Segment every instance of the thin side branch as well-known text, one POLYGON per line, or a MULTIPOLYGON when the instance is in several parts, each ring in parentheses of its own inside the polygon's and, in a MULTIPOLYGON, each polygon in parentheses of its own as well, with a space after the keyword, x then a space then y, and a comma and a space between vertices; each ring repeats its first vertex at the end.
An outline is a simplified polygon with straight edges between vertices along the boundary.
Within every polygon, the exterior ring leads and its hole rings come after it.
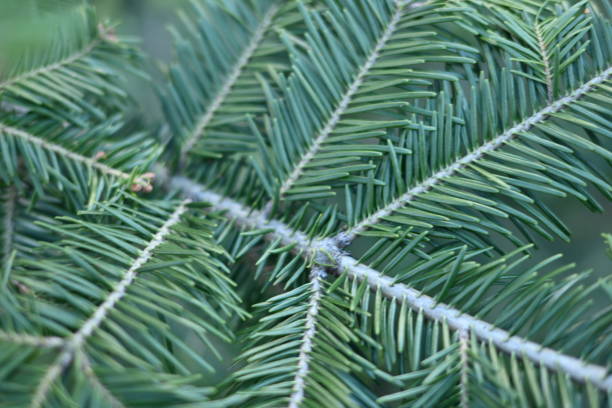
POLYGON ((469 408, 469 357, 468 353, 469 349, 469 332, 464 331, 460 333, 460 362, 461 366, 460 377, 460 400, 461 408, 469 408))
POLYGON ((534 126, 544 121, 551 115, 559 112, 572 103, 578 100, 598 86, 609 80, 612 75, 612 66, 567 96, 557 100, 523 121, 472 152, 460 158, 450 165, 423 181, 383 208, 377 211, 346 231, 339 234, 337 238, 339 242, 350 243, 358 234, 366 229, 368 225, 376 224, 381 218, 391 215, 395 211, 408 204, 418 196, 430 190, 445 179, 452 176, 461 169, 480 159, 488 153, 500 148, 523 132, 529 131, 534 126))
POLYGON ((181 163, 185 163, 186 157, 189 152, 202 136, 206 127, 208 126, 217 111, 223 103, 242 73, 244 68, 259 46, 269 28, 272 24, 274 17, 279 9, 279 5, 273 5, 267 12, 256 30, 253 34, 251 41, 240 56, 232 72, 229 74, 210 105, 187 138, 181 149, 181 163))
POLYGON ((308 311, 306 317, 305 332, 302 341, 298 358, 298 370, 294 378, 294 384, 289 401, 288 408, 298 408, 304 398, 306 385, 305 380, 310 368, 309 367, 316 329, 317 315, 319 314, 320 302, 322 295, 321 279, 325 276, 324 270, 319 267, 314 267, 311 273, 311 294, 308 311))
MULTIPOLYGON (((326 240, 313 240, 306 236, 303 232, 294 230, 287 225, 280 221, 268 219, 263 212, 258 210, 247 207, 236 201, 205 188, 185 177, 174 177, 168 181, 172 187, 181 191, 184 196, 194 201, 205 202, 210 203, 215 211, 222 211, 239 226, 249 229, 255 230, 260 229, 267 229, 274 230, 267 235, 268 239, 273 240, 280 237, 282 245, 296 244, 295 251, 304 253, 307 256, 314 256, 319 251, 335 251, 337 248, 333 242, 326 240)), ((159 172, 163 177, 163 171, 159 172)))
POLYGON ((88 55, 105 39, 108 34, 108 28, 104 27, 101 27, 97 36, 80 50, 59 61, 30 71, 25 72, 17 76, 8 79, 3 82, 0 82, 0 94, 7 88, 14 84, 27 79, 52 72, 72 63, 88 55))
POLYGON ((0 341, 12 343, 37 347, 50 348, 54 348, 62 346, 64 343, 64 339, 57 337, 53 336, 47 337, 42 337, 18 333, 0 331, 0 341))
POLYGON ((14 221, 17 195, 16 188, 11 185, 6 190, 5 196, 3 197, 4 205, 4 216, 2 222, 3 233, 2 236, 2 253, 1 264, 2 268, 0 270, 6 268, 9 262, 13 248, 14 221))
POLYGON ((434 299, 419 291, 401 283, 394 283, 394 279, 364 265, 358 264, 357 260, 349 256, 341 256, 339 260, 339 271, 346 271, 348 275, 362 281, 366 280, 371 288, 379 288, 388 297, 406 301, 413 310, 421 311, 428 317, 433 320, 446 322, 449 327, 460 332, 469 332, 474 334, 480 341, 492 343, 500 349, 508 353, 527 358, 554 371, 560 371, 581 382, 587 382, 604 390, 612 391, 612 376, 607 376, 607 368, 600 366, 589 364, 518 336, 513 336, 509 333, 475 317, 465 314, 452 307, 438 302, 434 299))
POLYGON ((544 68, 547 90, 547 100, 549 104, 553 102, 554 95, 553 82, 553 76, 550 62, 550 58, 548 50, 543 38, 543 36, 540 23, 535 22, 535 31, 538 44, 542 57, 542 61, 544 68))
POLYGON ((396 9, 387 27, 373 49, 369 57, 358 72, 354 80, 344 95, 336 109, 328 121, 307 151, 281 186, 280 193, 281 198, 287 192, 300 177, 305 167, 315 156, 325 141, 333 131, 344 113, 347 109, 355 94, 363 83, 365 77, 377 61, 380 56, 381 51, 393 34, 403 14, 405 1, 396 1, 396 9))
MULTIPOLYGON (((37 146, 71 160, 85 165, 98 171, 102 174, 125 180, 129 180, 131 175, 122 171, 99 162, 94 158, 87 157, 67 149, 59 145, 47 141, 39 137, 17 128, 11 127, 0 123, 0 135, 2 132, 17 137, 29 143, 37 146)), ((133 181, 137 185, 149 185, 150 181, 148 177, 142 176, 133 181)))
POLYGON ((101 325, 108 314, 125 295, 129 286, 134 282, 140 268, 148 262, 153 255, 153 251, 164 242, 167 235, 171 232, 171 228, 180 221, 181 216, 187 211, 187 205, 192 201, 186 198, 176 209, 134 261, 123 278, 100 306, 96 310, 93 314, 83 325, 66 343, 62 352, 54 363, 49 368, 35 391, 31 404, 31 408, 39 408, 44 402, 53 383, 73 359, 75 354, 82 346, 91 334, 101 325))
POLYGON ((461 332, 468 331, 476 336, 480 341, 493 343, 501 350, 523 356, 538 364, 556 371, 560 371, 581 382, 588 382, 604 390, 612 390, 612 375, 607 377, 607 368, 593 365, 517 336, 512 336, 507 332, 473 316, 464 314, 448 305, 437 303, 434 299, 415 289, 403 284, 395 284, 393 279, 367 266, 358 264, 357 260, 343 253, 336 243, 337 239, 310 239, 302 232, 294 230, 279 220, 268 220, 261 211, 247 207, 236 201, 204 188, 196 183, 183 177, 173 177, 167 181, 172 186, 194 201, 204 201, 210 203, 214 211, 221 211, 238 225, 249 229, 269 229, 266 239, 274 241, 279 238, 283 245, 295 244, 294 251, 308 257, 312 257, 320 263, 331 265, 340 273, 345 272, 350 276, 362 280, 366 280, 372 289, 380 288, 385 296, 406 302, 413 310, 421 310, 428 318, 438 321, 444 321, 453 329, 461 332))

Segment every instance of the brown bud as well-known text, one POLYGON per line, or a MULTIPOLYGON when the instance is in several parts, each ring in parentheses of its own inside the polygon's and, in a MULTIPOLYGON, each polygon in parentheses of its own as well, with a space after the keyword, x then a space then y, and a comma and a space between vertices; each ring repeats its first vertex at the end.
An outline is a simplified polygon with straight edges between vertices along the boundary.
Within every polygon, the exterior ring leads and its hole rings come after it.
POLYGON ((115 33, 115 32, 112 28, 104 26, 102 23, 98 24, 98 31, 101 38, 105 40, 109 41, 113 43, 117 43, 118 42, 118 38, 115 33))
POLYGON ((94 155, 93 159, 97 161, 98 160, 106 158, 106 153, 103 151, 99 151, 94 155))

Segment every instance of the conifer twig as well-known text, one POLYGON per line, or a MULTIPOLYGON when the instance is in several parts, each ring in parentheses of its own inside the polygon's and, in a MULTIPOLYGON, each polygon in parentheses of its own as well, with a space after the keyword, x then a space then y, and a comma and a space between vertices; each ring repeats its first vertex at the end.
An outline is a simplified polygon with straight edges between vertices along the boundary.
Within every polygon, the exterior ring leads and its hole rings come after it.
POLYGON ((410 189, 405 193, 371 215, 337 236, 338 241, 347 244, 351 242, 358 234, 366 229, 368 225, 374 224, 382 218, 390 215, 395 211, 414 200, 420 195, 430 190, 463 168, 480 159, 489 152, 494 151, 512 140, 522 132, 526 132, 552 115, 561 111, 569 105, 581 98, 598 86, 609 80, 612 75, 612 66, 607 69, 577 89, 569 95, 557 100, 475 150, 461 157, 453 163, 442 169, 410 189))
POLYGON ((379 288, 385 296, 406 302, 413 310, 422 310, 427 317, 433 320, 447 323, 453 330, 473 333, 480 341, 494 343, 500 350, 527 358, 552 370, 560 371, 581 382, 588 382, 604 390, 612 391, 612 375, 608 375, 605 367, 587 363, 518 336, 513 336, 508 332, 476 317, 466 314, 448 305, 443 304, 415 289, 400 283, 395 283, 393 278, 384 275, 368 266, 359 264, 357 260, 346 254, 337 245, 337 240, 333 238, 321 239, 310 239, 303 232, 294 230, 279 220, 268 220, 262 211, 248 207, 232 199, 211 191, 184 177, 173 177, 168 180, 168 184, 181 191, 185 196, 194 201, 210 202, 214 211, 224 212, 226 216, 240 226, 250 229, 267 229, 272 230, 266 236, 269 241, 279 240, 285 246, 294 244, 294 250, 314 259, 321 264, 331 264, 340 273, 346 273, 351 277, 361 281, 366 280, 372 290, 379 288))
POLYGON ((81 49, 57 62, 28 71, 14 77, 8 79, 0 83, 0 95, 3 90, 18 82, 34 77, 46 74, 59 69, 76 61, 90 54, 103 40, 108 39, 107 36, 110 32, 110 28, 101 25, 98 30, 98 35, 95 37, 81 49))
POLYGON ((49 348, 54 348, 62 346, 64 343, 64 339, 54 336, 47 337, 35 336, 26 334, 0 331, 0 341, 10 342, 11 343, 20 344, 38 347, 49 348))
POLYGON ((164 242, 165 238, 171 232, 171 228, 180 221, 181 216, 188 210, 187 206, 191 201, 186 199, 179 204, 175 210, 160 228, 132 264, 122 279, 115 287, 103 303, 99 305, 91 317, 82 325, 80 329, 67 340, 60 355, 46 372, 37 387, 31 403, 31 408, 39 408, 44 402, 53 383, 73 359, 75 354, 92 334, 103 322, 108 314, 125 295, 129 286, 133 283, 137 276, 139 269, 146 264, 153 255, 153 251, 164 242))
POLYGON ((387 27, 383 32, 379 40, 374 46, 370 55, 358 72, 355 78, 349 87, 335 110, 326 124, 316 137, 313 142, 281 186, 279 195, 282 197, 294 184, 300 177, 305 167, 315 156, 325 141, 333 131, 355 95, 363 83, 364 79, 378 60, 381 52, 395 31, 404 11, 403 7, 405 2, 401 0, 395 0, 396 7, 387 27))
MULTIPOLYGON (((44 139, 17 128, 8 126, 0 123, 0 136, 3 131, 8 134, 19 138, 31 144, 35 145, 73 161, 83 164, 98 171, 102 174, 125 180, 128 180, 133 176, 120 170, 101 163, 94 158, 84 156, 57 144, 49 142, 44 139)), ((150 185, 150 175, 148 174, 139 177, 134 180, 134 185, 150 185)))
POLYGON ((209 124, 217 111, 223 103, 242 73, 244 68, 247 64, 257 49, 271 25, 275 16, 279 9, 279 5, 272 5, 253 34, 250 42, 238 59, 232 72, 228 75, 211 103, 188 136, 181 149, 180 158, 181 163, 184 165, 186 157, 189 152, 202 136, 205 129, 209 124))
POLYGON ((298 358, 298 370, 294 378, 294 384, 288 406, 290 408, 298 408, 304 397, 306 384, 305 380, 310 368, 311 353, 314 346, 314 338, 316 331, 317 317, 319 313, 321 299, 323 290, 321 284, 321 280, 325 275, 324 269, 316 265, 311 272, 311 293, 308 310, 306 315, 305 330, 302 341, 298 358))

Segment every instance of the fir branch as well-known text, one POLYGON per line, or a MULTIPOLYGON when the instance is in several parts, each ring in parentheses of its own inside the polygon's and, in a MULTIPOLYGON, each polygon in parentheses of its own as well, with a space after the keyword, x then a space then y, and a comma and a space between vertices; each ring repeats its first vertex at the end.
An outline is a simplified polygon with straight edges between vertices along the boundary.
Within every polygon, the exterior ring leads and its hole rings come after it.
MULTIPOLYGON (((97 138, 98 132, 78 133, 90 127, 89 119, 118 109, 125 92, 111 80, 119 76, 120 48, 105 50, 115 39, 106 27, 89 25, 70 49, 57 44, 53 64, 48 57, 13 72, 16 76, 0 82, 0 96, 8 98, 7 124, 0 123, 0 146, 7 146, 5 182, 28 176, 43 200, 49 184, 76 203, 90 201, 83 219, 58 217, 68 222, 59 226, 41 218, 54 216, 51 210, 22 216, 15 186, 8 186, 1 222, 0 266, 9 273, 13 256, 44 238, 38 226, 68 238, 47 247, 61 259, 21 257, 14 272, 37 296, 0 299, 9 322, 0 335, 7 348, 0 361, 14 361, 13 349, 23 348, 23 367, 15 367, 0 388, 0 404, 38 407, 89 402, 120 408, 135 405, 219 407, 248 401, 257 406, 377 406, 376 395, 366 388, 380 378, 403 387, 403 391, 378 399, 378 403, 406 400, 409 406, 435 405, 438 401, 466 408, 485 399, 501 405, 603 404, 612 394, 610 367, 590 363, 606 357, 607 308, 583 319, 591 294, 610 282, 580 286, 586 274, 566 277, 564 268, 541 274, 548 261, 519 272, 523 258, 507 265, 508 255, 483 266, 479 260, 486 246, 497 242, 478 236, 491 230, 522 242, 492 217, 505 217, 532 242, 523 224, 548 237, 546 227, 564 238, 566 227, 538 198, 538 193, 575 196, 594 209, 601 208, 589 192, 589 180, 609 199, 611 188, 599 171, 570 147, 592 151, 609 161, 612 156, 599 142, 612 134, 609 117, 612 45, 608 22, 584 1, 550 8, 553 18, 540 21, 536 6, 474 1, 476 8, 465 8, 459 0, 445 11, 442 2, 402 0, 324 1, 309 12, 296 3, 240 1, 224 4, 212 0, 196 25, 186 22, 192 45, 179 37, 179 64, 169 71, 171 83, 162 103, 176 137, 179 168, 187 168, 188 154, 217 157, 213 145, 234 158, 189 171, 209 184, 203 187, 195 180, 166 174, 166 183, 185 198, 180 204, 158 206, 125 193, 105 194, 127 179, 134 191, 149 191, 151 174, 133 175, 155 156, 136 143, 97 138), (218 243, 222 241, 239 257, 263 239, 271 243, 257 264, 257 273, 272 271, 266 286, 287 279, 286 291, 259 305, 262 317, 248 338, 254 347, 243 353, 246 367, 228 381, 228 391, 245 386, 226 400, 209 401, 210 389, 192 384, 192 363, 213 369, 174 327, 183 325, 214 351, 209 334, 232 340, 232 315, 243 317, 226 262, 232 258, 218 243), (360 258, 343 250, 359 235, 381 238, 360 258), (195 200, 229 221, 219 228, 211 219, 185 214, 195 200), (407 104, 392 89, 423 85, 440 92, 410 92, 420 103, 407 104), (485 41, 481 72, 464 66, 480 41, 485 41), (332 196, 345 181, 346 206, 323 200, 309 206, 304 202, 332 196), (271 115, 251 122, 258 141, 253 141, 242 118, 267 109, 271 115), (270 209, 282 199, 296 202, 285 209, 300 210, 270 218, 270 209), (284 45, 275 36, 285 24, 297 26, 284 45), (432 122, 432 127, 403 118, 398 107, 432 122), (344 120, 359 112, 380 117, 381 121, 344 120), (22 310, 33 314, 35 332, 20 322, 22 310), (43 132, 19 126, 32 115, 43 132), (446 239, 468 243, 461 250, 437 241, 446 239), (276 87, 259 86, 267 69, 276 87), (467 9, 468 24, 450 22, 467 9), (79 129, 59 128, 62 121, 79 123, 79 129), (414 30, 444 23, 439 32, 414 30), (562 141, 540 140, 539 133, 549 133, 562 141), (340 276, 328 289, 327 271, 340 276), (386 132, 405 125, 416 132, 386 132), (292 47, 293 42, 307 45, 305 54, 292 47), (114 153, 102 164, 100 149, 114 153), (201 57, 214 64, 193 67, 201 57), (367 145, 374 138, 390 145, 367 145), (261 209, 263 193, 272 201, 261 209), (498 60, 508 63, 497 75, 498 60), (245 165, 244 158, 253 158, 254 168, 245 165), (449 72, 435 71, 448 62, 449 72), (405 69, 417 63, 424 71, 405 69), (444 54, 448 47, 462 56, 444 54), (276 68, 295 72, 277 75, 276 68), (333 229, 347 223, 343 232, 333 229)), ((99 125, 108 135, 117 128, 99 125)))
MULTIPOLYGON (((62 146, 47 141, 39 137, 20 129, 8 126, 0 123, 0 131, 19 138, 26 142, 40 147, 48 151, 52 152, 72 161, 78 162, 96 170, 105 175, 124 180, 130 180, 133 176, 120 170, 98 162, 96 158, 87 157, 72 151, 62 146)), ((133 185, 142 186, 146 186, 150 184, 151 175, 147 174, 136 178, 133 185)))
POLYGON ((396 8, 390 21, 387 27, 374 47, 369 57, 360 69, 335 110, 326 124, 316 137, 308 150, 302 157, 288 177, 283 183, 280 189, 280 195, 281 197, 291 188, 301 175, 305 166, 313 159, 325 141, 332 132, 349 106, 353 97, 359 90, 363 83, 364 79, 375 64, 380 56, 381 51, 385 46, 393 34, 405 10, 403 6, 407 3, 403 0, 395 0, 396 8))
POLYGON ((242 74, 244 68, 258 48, 260 44, 273 22, 275 16, 279 9, 279 5, 273 4, 263 18, 260 24, 254 33, 250 42, 238 59, 233 70, 228 76, 211 103, 187 138, 181 149, 181 153, 180 162, 184 165, 188 153, 203 135, 204 131, 213 118, 216 112, 221 106, 242 74))
POLYGON ((550 61, 550 57, 545 41, 544 42, 541 26, 537 21, 535 24, 535 32, 537 41, 542 57, 542 63, 543 63, 546 82, 547 92, 547 101, 549 104, 553 103, 554 95, 553 80, 553 76, 550 61))
POLYGON ((460 400, 461 408, 469 408, 470 405, 469 392, 469 332, 468 331, 462 331, 459 336, 460 342, 460 361, 461 367, 460 374, 461 372, 460 381, 460 400))
POLYGON ((125 295, 128 287, 133 283, 138 274, 138 269, 145 265, 153 255, 153 251, 164 242, 165 238, 171 232, 171 228, 180 221, 181 217, 187 210, 187 205, 192 201, 188 199, 181 202, 172 214, 156 233, 148 244, 131 265, 123 278, 105 300, 75 334, 71 336, 64 346, 62 352, 56 360, 49 368, 38 385, 31 403, 31 408, 38 408, 43 404, 53 383, 74 358, 75 353, 79 351, 88 338, 103 322, 106 316, 125 295))
POLYGON ((588 364, 581 360, 564 354, 518 336, 513 336, 509 333, 475 317, 465 314, 458 310, 441 303, 421 292, 404 284, 394 282, 394 279, 364 265, 360 265, 354 258, 344 255, 338 261, 338 270, 347 272, 349 276, 354 277, 361 281, 366 280, 371 288, 379 288, 386 297, 406 301, 413 310, 421 310, 428 318, 445 323, 451 328, 460 332, 468 331, 476 336, 480 341, 492 343, 500 349, 510 354, 526 357, 538 364, 549 368, 554 371, 560 371, 580 382, 587 382, 603 390, 612 391, 612 375, 607 375, 607 368, 592 364, 588 364))
POLYGON ((463 168, 480 159, 489 152, 495 151, 518 136, 523 132, 529 131, 532 127, 544 121, 552 115, 561 111, 584 96, 598 86, 609 80, 612 75, 612 66, 608 68, 577 89, 569 95, 557 100, 475 150, 460 158, 410 189, 405 193, 385 206, 347 230, 338 234, 337 241, 347 245, 361 232, 365 230, 368 225, 374 224, 382 218, 390 215, 398 209, 413 201, 416 197, 428 191, 463 168))
MULTIPOLYGON (((233 200, 206 189, 191 180, 181 177, 177 177, 169 179, 169 184, 176 188, 193 201, 205 201, 211 204, 213 210, 223 212, 239 225, 247 228, 271 230, 266 236, 269 241, 280 240, 283 246, 294 245, 294 250, 322 264, 332 265, 339 273, 346 273, 351 277, 366 281, 372 290, 380 289, 385 296, 405 302, 414 310, 421 310, 428 318, 441 322, 445 322, 453 329, 460 332, 468 331, 476 336, 480 341, 492 343, 500 349, 508 353, 523 356, 552 370, 558 370, 581 382, 587 382, 604 390, 612 390, 612 375, 608 376, 606 368, 585 362, 518 336, 512 336, 509 332, 495 327, 489 323, 469 315, 442 303, 411 287, 400 283, 396 284, 393 278, 385 275, 367 266, 359 264, 357 260, 343 253, 336 243, 337 239, 332 238, 322 239, 310 239, 302 232, 294 230, 279 220, 268 220, 262 211, 247 207, 233 200)), ((589 81, 589 89, 604 81, 603 77, 612 73, 612 67, 594 81, 589 81)), ((587 92, 586 85, 581 88, 583 93, 587 92)), ((542 115, 553 113, 538 112, 542 115)))
POLYGON ((2 222, 3 229, 2 242, 2 269, 6 268, 10 260, 13 247, 14 222, 16 206, 17 196, 16 188, 13 186, 9 186, 6 190, 4 198, 4 216, 2 222))
MULTIPOLYGON (((311 240, 302 232, 293 229, 281 221, 268 219, 265 212, 247 207, 229 197, 225 197, 211 190, 208 190, 197 183, 185 177, 177 176, 168 180, 168 184, 182 192, 184 196, 193 201, 207 202, 212 205, 215 211, 225 212, 226 216, 235 221, 237 225, 245 228, 254 230, 261 229, 269 229, 274 231, 267 235, 270 240, 280 238, 282 245, 296 244, 295 250, 304 252, 309 255, 314 255, 319 251, 324 252, 336 250, 336 246, 332 241, 324 240, 311 240)), ((164 176, 164 170, 159 170, 160 174, 164 176)))
POLYGON ((321 279, 325 276, 325 272, 322 267, 315 266, 311 273, 311 294, 308 311, 306 317, 305 330, 298 358, 298 370, 294 379, 294 384, 288 406, 290 408, 298 408, 304 398, 306 385, 305 380, 308 374, 310 357, 314 344, 314 337, 316 333, 317 316, 319 312, 320 302, 322 295, 321 279))
POLYGON ((19 333, 0 331, 0 341, 3 341, 11 343, 31 346, 47 348, 55 348, 63 346, 65 342, 62 338, 53 336, 47 337, 43 337, 19 333))
POLYGON ((28 71, 14 77, 8 79, 0 83, 0 95, 4 89, 16 83, 35 77, 59 70, 65 66, 73 63, 87 56, 102 42, 109 39, 110 28, 100 25, 98 29, 98 35, 89 42, 81 49, 66 57, 57 62, 28 71))

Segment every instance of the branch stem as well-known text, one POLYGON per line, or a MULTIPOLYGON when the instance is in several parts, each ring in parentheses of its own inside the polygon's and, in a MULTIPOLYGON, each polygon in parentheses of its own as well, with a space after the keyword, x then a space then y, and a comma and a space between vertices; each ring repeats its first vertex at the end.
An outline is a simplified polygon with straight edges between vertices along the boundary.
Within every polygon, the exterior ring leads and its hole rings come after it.
POLYGON ((61 60, 51 64, 29 71, 23 73, 17 76, 8 79, 0 83, 0 95, 3 90, 18 82, 57 70, 82 58, 91 53, 105 38, 108 33, 109 29, 105 27, 99 29, 98 35, 91 40, 85 47, 61 60))
POLYGON ((321 284, 321 280, 325 275, 324 269, 316 265, 311 272, 311 294, 306 318, 305 329, 298 358, 298 370, 294 378, 294 384, 289 401, 288 408, 298 408, 303 400, 305 395, 306 382, 305 381, 310 369, 309 364, 314 343, 314 339, 316 332, 316 324, 320 306, 320 302, 323 292, 321 284))
POLYGON ((53 336, 49 337, 42 337, 19 333, 0 331, 0 341, 3 341, 16 344, 28 345, 30 346, 48 348, 54 348, 62 346, 64 343, 64 339, 57 337, 53 336))
POLYGON ((0 270, 7 268, 13 249, 14 222, 16 205, 17 195, 16 188, 12 185, 6 188, 4 199, 4 216, 2 222, 3 233, 2 236, 2 253, 1 264, 2 268, 0 270))
POLYGON ((370 55, 358 72, 353 81, 340 101, 337 107, 325 125, 316 137, 313 142, 281 186, 279 194, 281 198, 291 188, 301 175, 305 167, 315 156, 325 141, 336 127, 342 116, 348 108, 351 101, 363 83, 364 79, 369 72, 378 60, 381 52, 395 31, 404 11, 404 1, 397 0, 395 3, 396 7, 387 27, 382 34, 378 41, 374 46, 370 55))
POLYGON ((359 233, 364 231, 368 226, 377 223, 382 218, 390 215, 395 211, 413 201, 420 195, 425 193, 470 164, 480 159, 488 153, 500 148, 523 132, 526 132, 552 115, 561 111, 570 104, 578 100, 598 86, 604 83, 612 77, 612 66, 607 69, 577 89, 569 95, 557 100, 475 150, 460 158, 450 165, 442 169, 410 189, 402 195, 346 231, 342 232, 337 236, 337 240, 346 244, 350 243, 359 233))
POLYGON ((262 211, 248 207, 232 199, 211 191, 184 177, 173 177, 168 180, 169 185, 181 191, 185 196, 194 201, 204 201, 211 204, 213 210, 222 212, 239 226, 249 229, 270 229, 265 238, 271 241, 279 240, 284 245, 295 244, 294 251, 314 259, 317 264, 330 265, 339 273, 346 273, 351 277, 361 281, 366 280, 372 290, 380 289, 385 296, 405 302, 414 310, 422 310, 427 317, 433 320, 447 323, 453 330, 473 333, 480 341, 494 343, 500 350, 527 358, 554 371, 560 371, 580 382, 587 382, 604 390, 612 391, 612 375, 608 376, 606 367, 594 365, 545 347, 518 336, 513 336, 509 333, 473 316, 465 314, 450 306, 442 303, 411 287, 400 283, 396 284, 393 278, 385 275, 367 266, 359 264, 357 260, 342 252, 335 238, 311 239, 302 232, 294 230, 280 220, 268 220, 262 211))
MULTIPOLYGON (((60 145, 56 144, 17 128, 11 127, 0 123, 0 134, 3 132, 23 140, 28 143, 32 144, 71 160, 85 165, 98 171, 103 174, 124 180, 128 180, 133 176, 122 171, 99 162, 93 158, 84 156, 74 152, 60 145)), ((148 185, 150 181, 146 177, 142 176, 133 181, 136 184, 144 184, 148 185)))
POLYGON ((54 381, 72 361, 75 355, 93 332, 101 325, 108 314, 126 294, 128 288, 137 277, 138 269, 145 265, 153 255, 153 251, 164 242, 165 238, 171 232, 171 228, 180 221, 181 216, 187 211, 187 206, 192 200, 186 199, 180 203, 172 214, 160 228, 132 264, 121 281, 115 287, 103 303, 99 305, 91 317, 85 321, 79 330, 67 340, 62 351, 56 360, 49 368, 38 385, 31 403, 31 408, 38 408, 42 406, 54 381))
POLYGON ((542 58, 542 64, 543 62, 547 89, 547 100, 549 104, 553 102, 554 94, 553 80, 553 76, 550 62, 550 58, 547 47, 544 41, 542 32, 540 24, 536 22, 535 25, 535 31, 538 44, 542 58))
POLYGON ((183 166, 189 152, 202 136, 207 126, 209 125, 218 109, 220 108, 235 84, 240 77, 245 67, 259 46, 268 30, 272 24, 274 17, 279 9, 279 5, 273 5, 267 12, 253 35, 251 40, 238 59, 233 70, 226 78, 209 107, 208 107, 187 138, 181 149, 181 156, 180 161, 183 166))

